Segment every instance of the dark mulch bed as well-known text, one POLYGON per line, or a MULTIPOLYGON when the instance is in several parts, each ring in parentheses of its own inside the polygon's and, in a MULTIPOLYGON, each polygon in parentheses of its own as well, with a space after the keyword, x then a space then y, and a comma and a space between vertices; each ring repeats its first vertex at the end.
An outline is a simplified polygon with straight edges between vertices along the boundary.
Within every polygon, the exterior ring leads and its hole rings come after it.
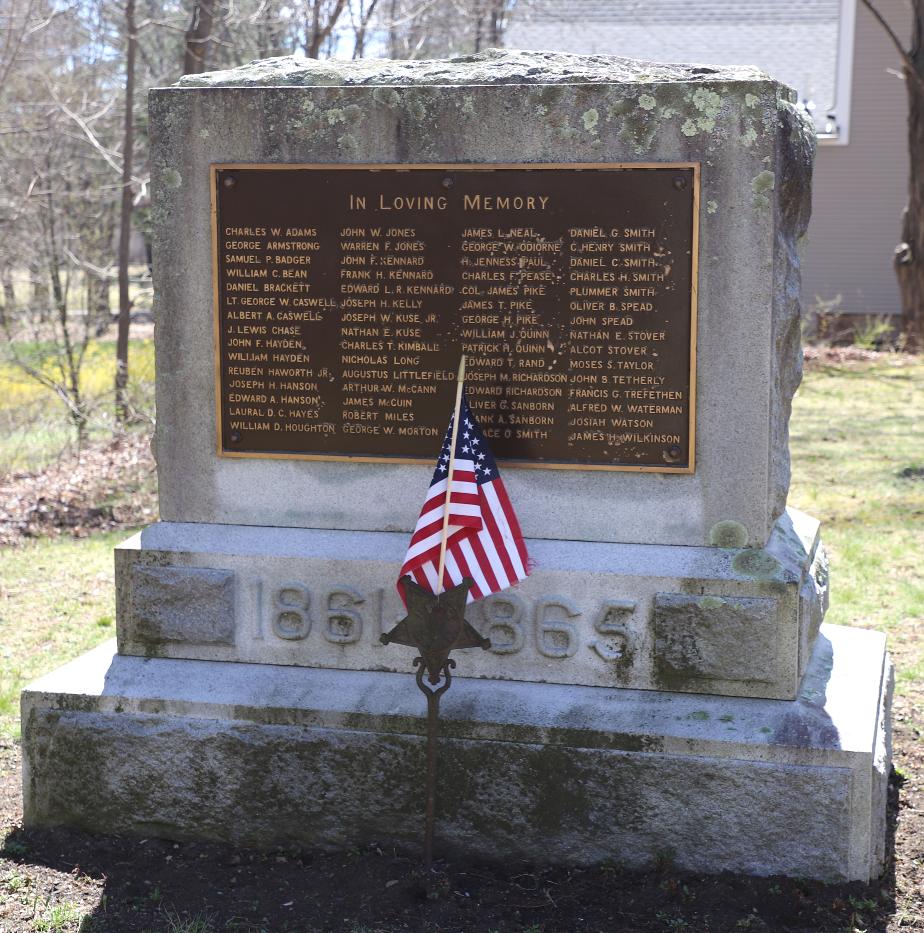
POLYGON ((545 933, 579 931, 744 931, 904 931, 924 929, 924 750, 921 743, 924 697, 916 692, 896 700, 896 768, 890 788, 890 864, 884 877, 874 884, 828 885, 782 878, 756 879, 725 874, 715 877, 684 875, 663 864, 641 874, 608 867, 583 870, 539 869, 510 864, 440 863, 429 876, 420 871, 416 853, 395 852, 386 845, 341 854, 281 851, 255 852, 225 846, 110 837, 65 831, 25 831, 21 829, 18 749, 10 746, 0 754, 0 817, 7 840, 0 854, 0 933, 30 930, 197 933, 277 931, 484 931, 545 933))

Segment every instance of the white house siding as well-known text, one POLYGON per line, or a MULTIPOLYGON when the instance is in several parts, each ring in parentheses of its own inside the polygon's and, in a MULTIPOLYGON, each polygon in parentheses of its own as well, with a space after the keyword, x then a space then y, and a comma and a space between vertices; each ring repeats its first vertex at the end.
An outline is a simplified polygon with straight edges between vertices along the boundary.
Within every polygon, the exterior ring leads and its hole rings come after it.
POLYGON ((840 0, 643 0, 518 0, 505 38, 508 47, 557 50, 585 54, 609 54, 644 60, 667 62, 693 62, 718 65, 753 64, 799 90, 801 96, 815 103, 820 129, 834 100, 834 92, 840 0))
MULTIPOLYGON (((860 4, 856 18, 850 140, 846 146, 820 144, 814 174, 813 213, 804 254, 803 293, 808 307, 812 306, 816 296, 829 300, 841 295, 841 311, 870 314, 891 314, 900 312, 899 294, 892 264, 893 250, 899 238, 901 213, 906 200, 908 164, 906 125, 907 109, 904 82, 893 73, 900 70, 899 56, 882 29, 860 4)), ((905 0, 879 0, 878 6, 906 42, 910 34, 909 12, 905 0)))
MULTIPOLYGON (((801 98, 814 100, 820 130, 835 93, 838 0, 557 0, 519 0, 504 43, 515 48, 549 49, 588 54, 609 54, 660 61, 692 61, 715 64, 754 64, 799 90, 801 98)), ((803 289, 807 306, 841 296, 839 311, 890 315, 901 309, 891 261, 907 187, 906 108, 904 85, 889 69, 899 70, 898 55, 879 26, 862 6, 857 10, 849 144, 820 144, 816 164, 812 221, 804 250, 803 289)), ((879 0, 880 8, 904 39, 910 33, 906 0, 879 0)))

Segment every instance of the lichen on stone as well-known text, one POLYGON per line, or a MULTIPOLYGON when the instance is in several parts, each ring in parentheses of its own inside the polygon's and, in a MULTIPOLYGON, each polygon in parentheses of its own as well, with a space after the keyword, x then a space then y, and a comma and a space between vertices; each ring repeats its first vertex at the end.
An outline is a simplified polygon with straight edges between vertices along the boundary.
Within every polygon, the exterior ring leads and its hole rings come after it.
MULTIPOLYGON (((710 545, 722 548, 743 548, 747 545, 748 537, 748 529, 741 523, 734 520, 725 520, 717 523, 710 528, 709 539, 710 545)), ((708 204, 715 205, 714 200, 707 203, 707 210, 713 214, 715 210, 709 210, 708 204)))
POLYGON ((595 108, 590 108, 582 114, 582 120, 585 130, 596 135, 597 131, 597 125, 599 122, 599 111, 595 108))
POLYGON ((359 123, 363 118, 363 114, 362 109, 357 105, 351 104, 342 108, 330 108, 324 112, 323 118, 331 127, 341 123, 359 123))
POLYGON ((724 604, 724 600, 720 597, 716 596, 706 595, 699 599, 698 604, 700 608, 707 611, 716 610, 722 608, 724 604))
POLYGON ((408 112, 416 121, 422 121, 426 116, 426 108, 422 100, 417 97, 406 98, 405 105, 408 112))
POLYGON ((651 148, 661 124, 650 112, 641 112, 636 108, 630 108, 622 119, 619 136, 632 146, 638 155, 642 155, 651 148))
POLYGON ((707 116, 714 117, 720 112, 722 103, 721 97, 714 91, 704 88, 698 88, 693 92, 692 99, 693 106, 707 116))
POLYGON ((737 554, 732 561, 732 568, 737 574, 759 580, 777 580, 783 568, 780 563, 767 551, 758 549, 746 549, 737 554))
POLYGON ((400 102, 400 96, 393 88, 383 87, 376 87, 372 93, 373 99, 392 109, 396 108, 400 102))
POLYGON ((752 179, 751 186, 754 193, 753 203, 756 208, 768 208, 770 205, 770 200, 768 192, 774 190, 775 178, 775 174, 768 170, 764 170, 752 179))
POLYGON ((348 154, 353 155, 358 152, 359 146, 358 142, 352 134, 346 133, 337 138, 338 147, 344 152, 348 154))
POLYGON ((624 99, 620 99, 609 104, 607 108, 606 121, 609 122, 619 117, 623 116, 631 110, 631 105, 624 99))
POLYGON ((572 139, 579 135, 579 131, 570 125, 569 117, 566 114, 559 111, 553 111, 548 118, 547 122, 554 134, 565 140, 572 139))

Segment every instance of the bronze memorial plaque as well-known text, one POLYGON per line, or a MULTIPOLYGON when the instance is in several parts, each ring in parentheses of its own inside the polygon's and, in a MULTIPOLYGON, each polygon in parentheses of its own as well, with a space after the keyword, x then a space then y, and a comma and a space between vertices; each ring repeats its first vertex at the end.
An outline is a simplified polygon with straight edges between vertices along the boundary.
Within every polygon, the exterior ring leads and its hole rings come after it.
POLYGON ((220 455, 433 462, 452 410, 459 357, 466 352, 469 399, 497 458, 523 466, 693 472, 694 445, 698 164, 631 165, 212 165, 217 398, 220 455))

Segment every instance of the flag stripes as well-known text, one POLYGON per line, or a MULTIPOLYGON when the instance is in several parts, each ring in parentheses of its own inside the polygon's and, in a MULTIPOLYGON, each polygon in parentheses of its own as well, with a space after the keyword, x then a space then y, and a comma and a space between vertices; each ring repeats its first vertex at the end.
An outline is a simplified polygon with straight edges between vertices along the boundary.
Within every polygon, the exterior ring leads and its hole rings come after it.
MULTIPOLYGON (((482 598, 525 579, 529 571, 529 559, 517 519, 487 443, 468 405, 466 393, 463 389, 460 411, 460 428, 453 457, 453 480, 449 504, 449 521, 443 586, 438 579, 438 564, 446 500, 447 480, 453 424, 451 420, 429 490, 413 533, 400 576, 410 575, 417 583, 435 593, 459 584, 467 577, 475 581, 468 595, 469 601, 482 598)), ((399 579, 398 591, 404 596, 399 579)))

